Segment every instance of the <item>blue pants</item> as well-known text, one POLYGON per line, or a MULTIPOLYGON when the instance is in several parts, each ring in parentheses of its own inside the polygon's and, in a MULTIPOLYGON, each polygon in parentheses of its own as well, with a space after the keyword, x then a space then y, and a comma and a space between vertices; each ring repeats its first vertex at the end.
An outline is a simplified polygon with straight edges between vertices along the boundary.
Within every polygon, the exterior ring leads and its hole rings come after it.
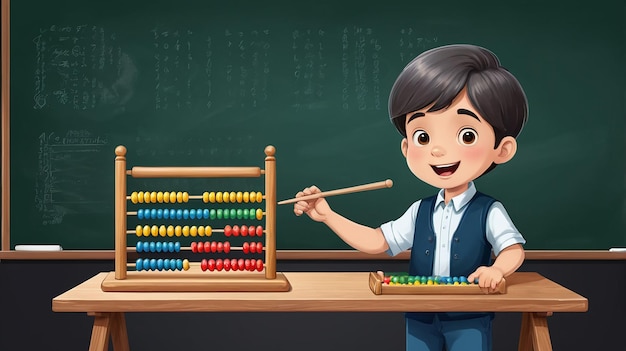
POLYGON ((436 316, 432 323, 422 322, 411 319, 406 317, 406 351, 492 351, 492 345, 491 335, 492 327, 492 321, 490 316, 481 317, 461 320, 446 320, 442 321, 436 316))

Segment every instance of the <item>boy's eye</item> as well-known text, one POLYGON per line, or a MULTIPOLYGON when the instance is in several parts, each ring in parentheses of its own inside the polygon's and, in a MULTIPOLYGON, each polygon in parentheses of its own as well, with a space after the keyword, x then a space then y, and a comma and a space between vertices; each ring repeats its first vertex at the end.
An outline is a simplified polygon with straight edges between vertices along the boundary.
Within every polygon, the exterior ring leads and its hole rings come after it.
POLYGON ((424 146, 428 144, 430 140, 430 139, 429 135, 424 131, 422 130, 418 130, 414 132, 413 137, 413 141, 416 146, 424 146))
POLYGON ((477 142, 478 136, 477 132, 474 129, 470 128, 463 128, 459 133, 458 138, 458 142, 462 145, 473 145, 477 142))

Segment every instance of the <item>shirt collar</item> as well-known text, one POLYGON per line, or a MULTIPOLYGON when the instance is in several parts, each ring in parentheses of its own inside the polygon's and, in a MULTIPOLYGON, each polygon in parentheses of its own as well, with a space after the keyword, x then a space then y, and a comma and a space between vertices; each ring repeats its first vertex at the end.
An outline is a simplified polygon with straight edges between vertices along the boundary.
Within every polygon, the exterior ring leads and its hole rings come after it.
MULTIPOLYGON (((451 201, 454 207, 457 212, 461 209, 473 198, 477 191, 475 186, 473 182, 468 182, 468 189, 462 193, 452 198, 451 201)), ((444 197, 444 189, 441 189, 438 194, 436 199, 435 206, 436 207, 440 205, 445 206, 444 197)))

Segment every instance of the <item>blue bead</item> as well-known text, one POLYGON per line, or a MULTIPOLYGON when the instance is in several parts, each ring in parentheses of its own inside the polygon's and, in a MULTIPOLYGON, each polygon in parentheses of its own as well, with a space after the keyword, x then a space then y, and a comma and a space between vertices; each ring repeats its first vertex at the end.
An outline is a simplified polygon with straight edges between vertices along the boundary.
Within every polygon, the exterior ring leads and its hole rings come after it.
POLYGON ((170 258, 170 268, 172 271, 176 270, 176 260, 172 258, 171 260, 170 258))
POLYGON ((178 220, 182 219, 183 214, 182 209, 181 211, 180 209, 176 211, 176 219, 180 219, 178 220))
POLYGON ((143 269, 142 260, 143 259, 137 259, 136 262, 136 269, 137 271, 141 271, 143 269))
POLYGON ((203 212, 203 219, 208 219, 210 214, 210 211, 208 209, 204 209, 203 212))
POLYGON ((176 242, 174 245, 174 251, 176 252, 180 252, 181 246, 180 242, 176 242))
POLYGON ((145 241, 147 242, 143 242, 142 247, 143 245, 142 252, 149 252, 149 242, 145 241))
POLYGON ((157 212, 157 217, 158 219, 162 219, 163 217, 163 211, 162 209, 158 209, 157 212))
POLYGON ((453 283, 458 282, 459 282, 459 278, 455 276, 455 277, 452 278, 453 283))
POLYGON ((145 258, 146 259, 143 259, 142 265, 142 269, 147 271, 148 269, 149 271, 150 267, 149 259, 145 258))
POLYGON ((150 251, 149 249, 150 252, 155 252, 156 250, 156 246, 155 242, 150 242, 149 247, 150 251))
POLYGON ((183 209, 183 219, 189 219, 189 210, 185 209, 184 211, 183 209))
POLYGON ((159 271, 163 270, 163 259, 159 258, 157 261, 157 270, 159 271))
POLYGON ((140 241, 139 240, 136 244, 136 252, 141 253, 142 251, 142 242, 140 241))
POLYGON ((137 216, 139 220, 143 220, 144 218, 143 209, 138 209, 137 214, 137 216))
POLYGON ((162 252, 163 246, 162 242, 156 242, 156 252, 162 252))
POLYGON ((195 209, 191 209, 189 212, 189 218, 191 219, 195 219, 196 217, 196 211, 195 209))
POLYGON ((172 242, 168 242, 168 252, 174 252, 174 243, 172 242))
POLYGON ((172 219, 176 219, 176 210, 174 209, 170 209, 169 218, 172 219))
POLYGON ((462 275, 459 279, 460 282, 462 283, 466 283, 468 282, 467 277, 463 276, 462 275))
POLYGON ((165 219, 169 219, 169 211, 168 209, 164 209, 163 212, 163 218, 165 219))
POLYGON ((157 259, 151 259, 150 262, 150 269, 154 271, 155 270, 156 270, 157 265, 156 260, 157 259))
POLYGON ((157 213, 156 209, 152 209, 150 212, 150 218, 152 219, 156 219, 157 215, 157 213))
POLYGON ((170 260, 168 259, 164 259, 163 262, 163 269, 167 271, 168 270, 170 270, 170 260))
POLYGON ((176 262, 176 264, 177 270, 182 271, 183 268, 183 264, 181 259, 177 259, 176 262))

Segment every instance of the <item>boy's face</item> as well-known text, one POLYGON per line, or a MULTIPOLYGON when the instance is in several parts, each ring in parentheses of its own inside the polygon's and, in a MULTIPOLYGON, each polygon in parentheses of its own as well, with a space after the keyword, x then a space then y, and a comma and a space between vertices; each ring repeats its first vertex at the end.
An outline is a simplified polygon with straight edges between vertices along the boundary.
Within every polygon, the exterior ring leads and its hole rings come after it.
POLYGON ((427 108, 407 114, 406 123, 407 138, 403 139, 401 147, 410 169, 419 179, 435 187, 449 189, 466 186, 471 181, 479 177, 489 168, 492 163, 503 163, 511 159, 515 153, 517 144, 514 138, 506 136, 494 150, 495 134, 490 124, 484 120, 470 102, 464 89, 448 108, 433 112, 427 112, 427 108))

